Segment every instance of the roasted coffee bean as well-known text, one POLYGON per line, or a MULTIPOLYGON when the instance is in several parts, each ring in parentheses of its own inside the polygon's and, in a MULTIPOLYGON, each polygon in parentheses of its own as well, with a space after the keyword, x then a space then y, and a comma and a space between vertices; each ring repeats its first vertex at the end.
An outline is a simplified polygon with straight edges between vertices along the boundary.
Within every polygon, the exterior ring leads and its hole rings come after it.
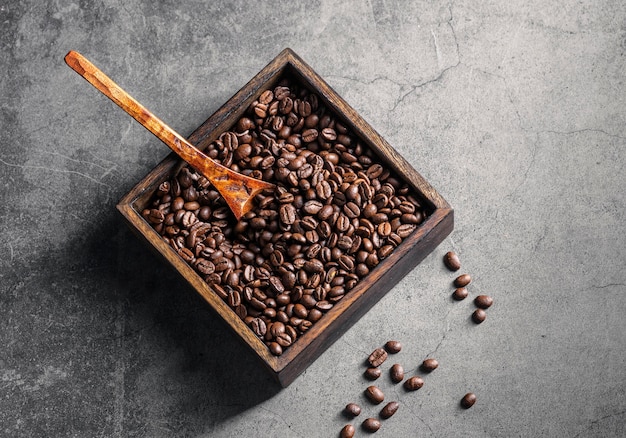
POLYGON ((454 286, 458 288, 461 287, 465 287, 470 284, 472 279, 470 275, 468 274, 463 274, 459 276, 454 280, 454 286))
POLYGON ((319 273, 323 272, 324 268, 323 264, 320 260, 316 259, 311 259, 313 260, 308 260, 305 262, 303 267, 306 272, 313 273, 319 273))
POLYGON ((285 324, 279 321, 276 321, 271 324, 269 328, 269 331, 272 337, 275 338, 284 333, 285 333, 285 324))
POLYGON ((361 213, 360 209, 356 203, 351 201, 347 203, 343 206, 343 210, 345 214, 348 218, 353 219, 359 217, 361 213))
POLYGON ((355 435, 355 429, 353 425, 351 424, 346 424, 341 430, 340 434, 340 438, 353 438, 355 435))
POLYGON ((317 302, 315 308, 323 312, 326 312, 333 308, 333 304, 328 301, 324 300, 321 300, 317 302))
POLYGON ((321 311, 316 308, 311 308, 309 311, 307 318, 310 321, 314 323, 318 321, 322 318, 323 314, 321 311))
POLYGON ((385 259, 386 258, 393 252, 394 248, 392 245, 384 245, 379 249, 377 253, 379 260, 385 259))
POLYGON ((338 263, 341 268, 349 272, 353 271, 355 266, 354 259, 353 257, 343 254, 339 257, 338 263))
POLYGON ((472 407, 475 403, 477 399, 476 395, 475 394, 470 392, 470 393, 465 394, 460 403, 461 405, 464 409, 468 409, 472 407))
POLYGON ((388 222, 383 222, 378 225, 377 230, 378 234, 382 237, 388 237, 392 232, 392 228, 390 223, 388 222))
POLYGON ((371 380, 375 380, 379 378, 382 374, 382 370, 380 368, 376 367, 369 367, 365 370, 364 374, 367 379, 371 380))
POLYGON ((303 141, 308 143, 312 142, 316 140, 319 134, 317 130, 312 128, 304 131, 303 131, 302 135, 302 139, 303 141))
POLYGON ((394 401, 387 403, 383 408, 380 413, 381 418, 386 419, 387 419, 393 416, 397 411, 399 407, 399 403, 395 401, 394 401))
POLYGON ((207 275, 212 274, 215 270, 215 265, 210 261, 206 259, 202 258, 198 258, 195 265, 196 269, 201 273, 205 275, 207 275))
POLYGON ((475 305, 479 308, 481 309, 485 309, 489 308, 493 304, 493 300, 490 296, 486 295, 478 295, 474 300, 475 305))
POLYGON ((487 316, 486 311, 481 308, 479 308, 474 311, 472 315, 472 320, 477 324, 484 322, 487 316))
POLYGON ((464 299, 468 296, 468 290, 464 287, 459 287, 461 288, 456 288, 452 295, 452 296, 455 300, 460 301, 464 299))
POLYGON ((260 318, 255 318, 251 320, 250 326, 252 330, 257 336, 262 337, 266 334, 266 323, 260 318))
POLYGON ((374 418, 369 418, 365 420, 364 421, 362 425, 363 429, 368 432, 373 433, 379 430, 381 426, 381 425, 380 421, 374 418))
POLYGON ((279 278, 275 276, 270 276, 269 280, 269 284, 273 292, 278 295, 282 294, 285 290, 285 288, 280 278, 279 278))
POLYGON ((403 224, 395 231, 401 238, 405 238, 409 236, 416 228, 416 225, 412 224, 403 224))
POLYGON ((444 256, 444 263, 447 268, 452 271, 456 271, 460 269, 461 266, 460 261, 458 256, 455 252, 449 251, 444 256))
POLYGON ((369 364, 373 367, 378 367, 384 363, 387 358, 387 352, 382 348, 378 348, 372 352, 368 358, 368 360, 369 364))
POLYGON ((379 404, 383 401, 384 401, 385 396, 381 389, 376 386, 373 385, 366 388, 365 393, 366 397, 373 403, 375 404, 379 404))
POLYGON ((406 390, 413 391, 420 389, 423 385, 424 381, 421 377, 417 376, 413 376, 408 379, 404 382, 404 387, 406 390))
POLYGON ((287 347, 291 345, 293 341, 291 336, 285 332, 280 334, 276 336, 276 341, 282 348, 287 347))
POLYGON ((241 297, 238 291, 234 290, 230 292, 228 296, 228 300, 227 300, 229 305, 234 308, 240 305, 241 305, 241 297))
POLYGON ((281 222, 287 225, 291 225, 295 222, 296 218, 296 211, 295 207, 291 204, 284 204, 280 206, 279 215, 281 222))
POLYGON ((403 367, 399 364, 395 363, 390 369, 390 376, 391 380, 395 383, 397 383, 401 382, 404 378, 404 371, 403 367))
POLYGON ((393 340, 389 340, 391 341, 386 342, 385 347, 386 351, 391 354, 395 354, 400 352, 402 348, 401 342, 393 340))
POLYGON ((347 416, 351 417, 355 417, 361 414, 361 408, 358 404, 354 403, 349 403, 344 407, 344 412, 347 416))
POLYGON ((283 351, 283 349, 278 342, 271 342, 269 345, 269 347, 270 351, 273 355, 278 356, 282 355, 283 351))
POLYGON ((425 372, 431 372, 435 370, 439 365, 439 364, 437 360, 433 358, 429 358, 429 359, 424 360, 421 366, 421 369, 425 372))
POLYGON ((291 325, 286 325, 285 327, 285 331, 287 335, 288 335, 292 342, 292 343, 297 339, 298 335, 298 334, 295 328, 291 325))

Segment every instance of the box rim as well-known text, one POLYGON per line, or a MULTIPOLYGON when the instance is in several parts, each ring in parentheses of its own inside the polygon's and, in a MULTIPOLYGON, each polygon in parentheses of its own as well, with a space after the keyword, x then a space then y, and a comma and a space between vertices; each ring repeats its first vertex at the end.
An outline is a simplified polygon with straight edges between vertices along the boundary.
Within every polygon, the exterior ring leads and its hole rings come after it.
MULTIPOLYGON (((243 103, 252 100, 270 81, 281 77, 287 69, 315 91, 336 114, 347 120, 356 135, 367 142, 395 172, 429 203, 432 210, 423 223, 418 226, 417 230, 397 247, 390 256, 368 275, 367 280, 377 270, 382 272, 384 266, 391 266, 399 260, 452 213, 452 208, 406 159, 401 155, 309 66, 291 48, 286 48, 228 100, 189 136, 189 140, 200 148, 207 145, 222 125, 228 123, 232 125, 233 108, 241 110, 243 103), (393 163, 389 163, 387 156, 391 157, 393 163)), ((148 192, 154 190, 156 184, 161 181, 165 172, 173 172, 176 167, 185 163, 173 153, 171 153, 137 183, 117 204, 117 208, 127 221, 146 241, 152 245, 205 300, 273 372, 279 374, 315 344, 317 337, 338 318, 323 318, 304 334, 280 356, 273 356, 267 347, 199 275, 187 263, 180 264, 181 258, 142 217, 135 207, 137 201, 148 192)), ((347 308, 367 293, 370 288, 385 276, 381 273, 372 281, 360 281, 358 286, 346 294, 328 313, 340 315, 345 314, 347 308)), ((300 372, 314 361, 326 349, 322 347, 300 372)))

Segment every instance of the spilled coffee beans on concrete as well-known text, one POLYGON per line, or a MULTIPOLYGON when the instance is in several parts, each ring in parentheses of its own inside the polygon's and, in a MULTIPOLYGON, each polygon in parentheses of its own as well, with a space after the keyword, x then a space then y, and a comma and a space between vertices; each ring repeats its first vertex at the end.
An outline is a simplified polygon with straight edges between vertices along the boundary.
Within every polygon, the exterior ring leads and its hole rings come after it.
POLYGON ((427 212, 408 185, 379 162, 372 150, 365 144, 312 93, 296 83, 284 78, 273 90, 265 90, 231 128, 206 147, 205 154, 233 170, 276 184, 276 190, 263 192, 255 198, 255 208, 237 223, 224 201, 207 179, 185 166, 168 181, 162 182, 142 215, 174 250, 192 267, 267 346, 273 355, 280 355, 302 336, 423 222, 427 212))

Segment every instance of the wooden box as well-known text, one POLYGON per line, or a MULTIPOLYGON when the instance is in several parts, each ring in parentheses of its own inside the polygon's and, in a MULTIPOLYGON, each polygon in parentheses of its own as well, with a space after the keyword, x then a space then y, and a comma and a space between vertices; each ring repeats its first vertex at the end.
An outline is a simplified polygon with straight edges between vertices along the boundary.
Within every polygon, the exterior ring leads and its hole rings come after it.
POLYGON ((385 259, 339 301, 318 321, 279 356, 273 355, 268 348, 203 279, 161 237, 141 215, 161 183, 169 178, 180 168, 181 160, 172 153, 121 199, 117 207, 133 231, 158 253, 176 270, 256 355, 283 387, 288 385, 402 278, 425 258, 453 229, 453 211, 446 201, 367 123, 312 70, 309 66, 290 49, 285 49, 222 107, 190 135, 189 140, 200 149, 204 149, 235 123, 264 90, 273 89, 283 75, 289 74, 317 95, 322 102, 351 129, 353 133, 377 155, 381 163, 389 168, 415 191, 429 211, 426 219, 385 259))

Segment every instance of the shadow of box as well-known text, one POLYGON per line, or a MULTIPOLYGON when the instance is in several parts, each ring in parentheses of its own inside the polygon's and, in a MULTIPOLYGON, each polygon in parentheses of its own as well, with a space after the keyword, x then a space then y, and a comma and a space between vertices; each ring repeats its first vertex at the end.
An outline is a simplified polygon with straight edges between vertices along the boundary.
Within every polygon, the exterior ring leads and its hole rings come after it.
POLYGON ((302 60, 291 49, 285 49, 189 137, 190 142, 202 150, 219 138, 222 133, 231 129, 252 103, 266 90, 272 90, 282 78, 289 77, 316 94, 322 104, 374 153, 381 164, 390 170, 413 190, 426 212, 426 216, 416 229, 339 301, 279 356, 273 355, 268 348, 216 292, 155 230, 142 216, 142 212, 150 203, 160 184, 175 175, 185 163, 172 153, 156 167, 121 199, 117 207, 133 231, 175 269, 253 352, 284 388, 288 385, 411 270, 416 266, 453 230, 453 211, 449 205, 411 165, 403 158, 302 60))

